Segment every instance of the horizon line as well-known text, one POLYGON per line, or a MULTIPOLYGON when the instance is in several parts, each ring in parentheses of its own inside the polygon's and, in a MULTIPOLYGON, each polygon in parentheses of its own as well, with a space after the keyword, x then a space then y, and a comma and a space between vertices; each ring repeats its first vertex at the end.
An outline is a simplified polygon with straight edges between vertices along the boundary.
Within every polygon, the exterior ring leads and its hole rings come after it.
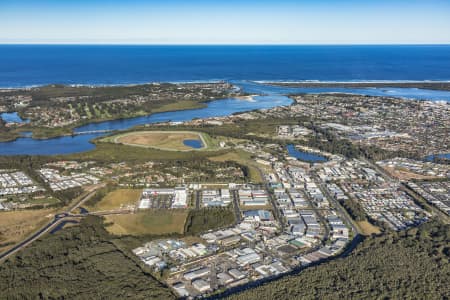
POLYGON ((450 46, 450 42, 442 43, 110 43, 68 42, 35 42, 37 43, 31 42, 0 42, 0 46, 14 45, 31 46, 43 45, 44 46, 62 46, 66 45, 81 46, 450 46))

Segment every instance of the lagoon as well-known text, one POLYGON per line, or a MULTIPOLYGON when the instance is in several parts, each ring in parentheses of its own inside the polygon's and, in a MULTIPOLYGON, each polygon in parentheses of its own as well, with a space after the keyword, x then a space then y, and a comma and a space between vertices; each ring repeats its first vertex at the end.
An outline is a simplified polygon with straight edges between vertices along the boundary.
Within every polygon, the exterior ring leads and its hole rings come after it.
POLYGON ((17 112, 12 112, 6 113, 6 112, 4 113, 0 113, 0 119, 1 119, 7 123, 27 123, 30 121, 28 120, 24 120, 19 116, 17 112))
POLYGON ((326 157, 316 154, 299 150, 292 144, 288 144, 286 147, 288 151, 289 155, 302 161, 313 163, 325 162, 329 160, 326 157))

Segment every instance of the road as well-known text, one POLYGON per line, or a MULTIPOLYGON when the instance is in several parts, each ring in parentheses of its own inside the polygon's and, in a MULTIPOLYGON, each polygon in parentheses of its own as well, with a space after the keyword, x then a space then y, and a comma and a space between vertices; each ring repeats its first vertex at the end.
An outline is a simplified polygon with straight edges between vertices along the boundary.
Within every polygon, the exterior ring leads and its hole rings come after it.
POLYGON ((350 217, 348 213, 334 197, 330 194, 328 190, 322 182, 320 182, 316 181, 316 183, 319 188, 326 197, 337 211, 340 216, 344 218, 346 222, 345 223, 351 226, 352 230, 356 235, 358 234, 362 234, 362 231, 354 220, 350 217))
POLYGON ((25 239, 10 249, 5 252, 0 254, 0 262, 5 260, 5 259, 18 252, 38 239, 67 219, 84 217, 90 214, 94 214, 95 213, 81 214, 73 214, 72 211, 76 209, 92 197, 99 188, 104 186, 102 185, 97 185, 89 188, 87 194, 80 198, 81 199, 65 212, 59 213, 55 215, 53 220, 25 239))
POLYGON ((200 205, 201 205, 200 201, 201 201, 200 191, 198 190, 194 192, 195 194, 195 207, 198 211, 200 209, 200 205))
POLYGON ((427 210, 432 214, 430 215, 437 216, 442 221, 447 224, 449 224, 450 222, 450 217, 433 205, 420 195, 411 188, 409 187, 407 183, 402 183, 400 187, 400 189, 406 193, 420 206, 427 210))
POLYGON ((277 201, 271 191, 270 187, 268 183, 266 183, 266 189, 268 192, 269 198, 274 210, 274 216, 275 218, 279 223, 281 227, 281 230, 284 231, 286 227, 286 223, 284 218, 283 215, 282 215, 279 207, 277 201))
POLYGON ((86 190, 88 193, 78 201, 71 207, 67 210, 67 213, 70 213, 81 206, 82 205, 92 197, 98 189, 99 189, 106 186, 106 184, 102 183, 103 184, 94 185, 87 188, 86 190))
POLYGON ((319 218, 321 224, 323 224, 325 229, 324 234, 322 241, 322 244, 326 244, 325 243, 328 239, 330 234, 330 230, 328 221, 326 220, 325 219, 313 202, 310 196, 306 193, 305 192, 305 196, 306 196, 309 203, 316 216, 319 218))
POLYGON ((400 183, 400 181, 391 177, 390 175, 386 173, 384 169, 373 163, 367 159, 362 157, 359 159, 363 161, 367 164, 373 169, 377 171, 383 178, 385 180, 388 182, 393 182, 400 183))
POLYGON ((381 174, 384 179, 389 182, 394 182, 399 184, 400 189, 407 193, 419 206, 423 207, 430 212, 433 216, 437 216, 444 222, 448 224, 450 220, 450 218, 444 213, 424 199, 413 190, 409 187, 407 183, 394 178, 389 174, 382 168, 377 165, 366 159, 363 158, 361 159, 374 169, 381 174))
POLYGON ((131 214, 135 212, 135 210, 133 209, 120 209, 116 210, 98 211, 93 212, 89 212, 77 214, 70 214, 66 217, 75 217, 77 218, 89 216, 89 215, 94 216, 101 216, 114 215, 131 214))
POLYGON ((277 201, 272 193, 272 188, 270 187, 270 183, 265 179, 266 177, 264 173, 260 167, 255 165, 255 167, 258 171, 259 172, 264 184, 264 186, 268 194, 270 202, 273 208, 273 213, 275 218, 279 223, 281 227, 281 230, 284 231, 286 224, 285 220, 281 213, 280 209, 279 209, 277 201))
POLYGON ((32 235, 27 238, 12 248, 1 254, 0 255, 0 261, 2 261, 12 255, 16 253, 33 242, 38 239, 57 225, 65 218, 69 215, 65 213, 61 213, 54 216, 54 218, 51 222, 47 224, 32 235))

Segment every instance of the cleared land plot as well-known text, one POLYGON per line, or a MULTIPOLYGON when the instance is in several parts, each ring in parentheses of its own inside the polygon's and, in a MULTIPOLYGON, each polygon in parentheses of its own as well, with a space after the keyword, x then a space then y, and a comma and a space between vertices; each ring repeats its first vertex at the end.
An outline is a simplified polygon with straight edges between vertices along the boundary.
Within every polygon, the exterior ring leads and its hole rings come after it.
POLYGON ((188 210, 151 210, 135 213, 137 214, 117 215, 105 216, 105 223, 114 223, 111 225, 106 227, 110 233, 118 235, 159 235, 173 233, 183 234, 186 219, 188 215, 188 210))
POLYGON ((37 230, 46 223, 52 220, 55 210, 49 209, 44 209, 42 210, 26 210, 20 211, 0 212, 0 252, 4 251, 9 248, 15 243, 21 240, 33 232, 37 230))
POLYGON ((203 134, 195 132, 189 132, 155 131, 144 131, 140 132, 134 132, 121 135, 118 136, 113 139, 115 143, 119 143, 132 146, 147 147, 170 151, 186 151, 206 149, 208 146, 203 138, 203 134), (186 140, 198 140, 202 142, 202 147, 197 149, 187 146, 183 142, 186 140))
POLYGON ((136 205, 141 196, 142 190, 138 189, 118 189, 107 194, 102 200, 97 203, 93 207, 89 207, 89 210, 97 211, 101 211, 118 209, 125 208, 129 205, 136 205))
POLYGON ((399 179, 400 180, 409 180, 416 179, 421 180, 434 179, 439 177, 434 176, 430 176, 418 174, 408 171, 410 170, 400 168, 384 167, 384 168, 390 175, 399 179))
POLYGON ((360 228, 363 232, 364 235, 378 234, 381 233, 380 229, 376 226, 373 225, 367 221, 358 221, 357 223, 360 228))

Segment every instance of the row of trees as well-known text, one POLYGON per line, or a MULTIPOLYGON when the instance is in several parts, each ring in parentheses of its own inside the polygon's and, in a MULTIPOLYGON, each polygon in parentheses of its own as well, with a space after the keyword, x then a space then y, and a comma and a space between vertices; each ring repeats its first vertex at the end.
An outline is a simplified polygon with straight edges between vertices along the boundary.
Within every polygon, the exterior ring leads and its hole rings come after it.
POLYGON ((363 208, 362 207, 359 203, 355 201, 350 198, 346 198, 348 199, 338 201, 340 202, 340 203, 346 210, 351 216, 354 220, 358 221, 362 221, 366 220, 366 215, 363 208))

